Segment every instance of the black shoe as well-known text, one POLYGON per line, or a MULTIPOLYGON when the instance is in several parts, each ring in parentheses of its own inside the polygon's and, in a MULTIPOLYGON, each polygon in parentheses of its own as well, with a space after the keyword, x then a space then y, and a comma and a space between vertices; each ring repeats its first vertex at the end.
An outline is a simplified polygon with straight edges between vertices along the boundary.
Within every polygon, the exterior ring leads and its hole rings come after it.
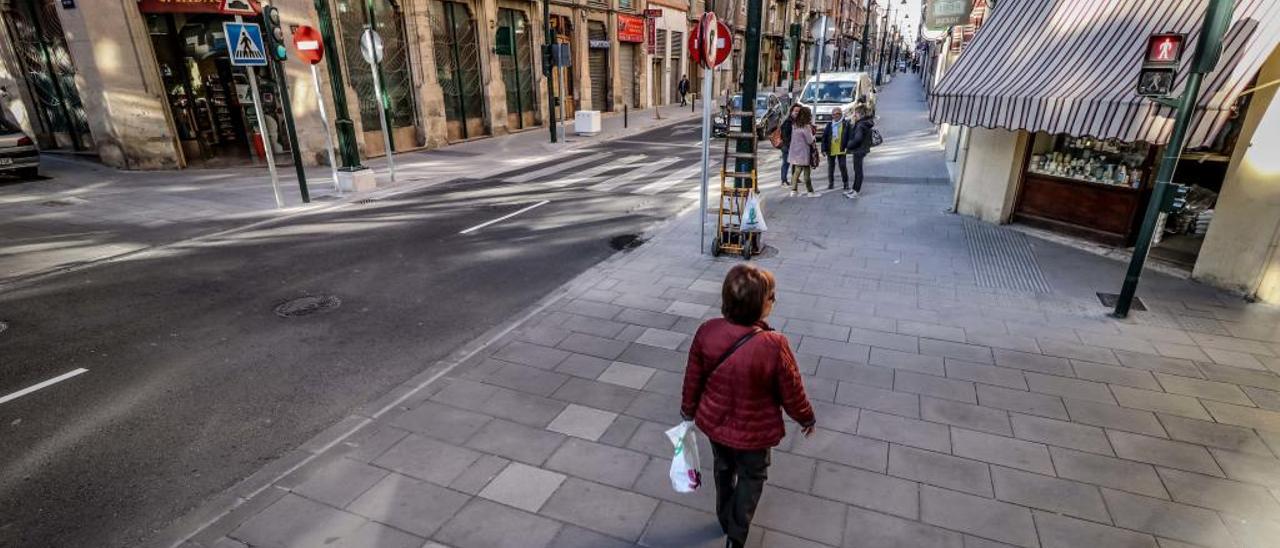
POLYGON ((743 548, 744 544, 736 542, 731 539, 726 537, 726 548, 743 548))

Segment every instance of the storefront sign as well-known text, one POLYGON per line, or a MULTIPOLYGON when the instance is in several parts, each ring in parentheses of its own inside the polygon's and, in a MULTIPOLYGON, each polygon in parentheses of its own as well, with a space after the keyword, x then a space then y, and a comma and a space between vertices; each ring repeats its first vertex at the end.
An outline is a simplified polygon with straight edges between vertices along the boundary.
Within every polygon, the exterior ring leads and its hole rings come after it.
POLYGON ((644 16, 648 18, 653 19, 663 18, 664 14, 663 10, 659 8, 653 8, 649 9, 644 9, 644 16))
POLYGON ((590 49, 610 49, 610 40, 603 40, 595 39, 588 41, 588 45, 590 49))
POLYGON ((926 28, 933 30, 943 30, 951 26, 968 24, 974 5, 973 0, 930 0, 926 9, 926 28))
POLYGON ((646 50, 649 55, 656 55, 656 35, 657 21, 652 18, 646 18, 646 50))
POLYGON ((617 37, 620 42, 641 43, 645 42, 645 18, 631 15, 622 14, 618 14, 617 19, 617 37))
POLYGON ((255 15, 261 11, 257 0, 139 0, 137 4, 140 13, 205 13, 231 15, 255 15))

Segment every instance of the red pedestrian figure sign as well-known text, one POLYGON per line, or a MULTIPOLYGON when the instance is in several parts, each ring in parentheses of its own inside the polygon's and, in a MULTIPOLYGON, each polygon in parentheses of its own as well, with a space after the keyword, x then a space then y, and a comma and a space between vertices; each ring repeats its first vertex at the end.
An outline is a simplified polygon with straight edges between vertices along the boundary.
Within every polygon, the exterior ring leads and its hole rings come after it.
POLYGON ((1150 36, 1144 62, 1150 64, 1176 64, 1180 59, 1183 47, 1183 36, 1179 34, 1154 34, 1150 36))

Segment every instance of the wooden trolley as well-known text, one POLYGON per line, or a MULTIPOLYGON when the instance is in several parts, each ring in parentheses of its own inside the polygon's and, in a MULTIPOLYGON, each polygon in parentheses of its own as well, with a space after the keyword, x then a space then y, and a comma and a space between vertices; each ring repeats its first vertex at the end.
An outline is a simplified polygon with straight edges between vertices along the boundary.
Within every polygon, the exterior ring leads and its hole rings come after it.
MULTIPOLYGON (((721 196, 718 211, 717 231, 712 244, 712 256, 723 254, 737 254, 748 260, 758 251, 760 234, 742 231, 747 201, 752 193, 758 191, 756 150, 758 144, 756 131, 744 132, 731 127, 726 134, 720 181, 721 196), (740 141, 749 141, 751 145, 751 152, 738 152, 736 144, 740 141), (746 160, 750 165, 750 171, 736 172, 738 162, 746 160), (734 184, 737 179, 750 179, 750 186, 738 188, 734 184)), ((733 111, 729 113, 729 122, 740 116, 749 116, 753 113, 733 111)))

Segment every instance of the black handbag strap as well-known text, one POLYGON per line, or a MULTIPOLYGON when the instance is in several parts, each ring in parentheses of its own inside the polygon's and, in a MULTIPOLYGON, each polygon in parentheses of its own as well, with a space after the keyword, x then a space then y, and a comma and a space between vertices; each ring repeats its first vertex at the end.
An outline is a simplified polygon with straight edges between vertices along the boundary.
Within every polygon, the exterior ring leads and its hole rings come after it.
POLYGON ((713 373, 738 350, 758 334, 765 331, 764 329, 758 327, 741 337, 723 354, 720 357, 713 368, 708 372, 708 376, 713 373))

